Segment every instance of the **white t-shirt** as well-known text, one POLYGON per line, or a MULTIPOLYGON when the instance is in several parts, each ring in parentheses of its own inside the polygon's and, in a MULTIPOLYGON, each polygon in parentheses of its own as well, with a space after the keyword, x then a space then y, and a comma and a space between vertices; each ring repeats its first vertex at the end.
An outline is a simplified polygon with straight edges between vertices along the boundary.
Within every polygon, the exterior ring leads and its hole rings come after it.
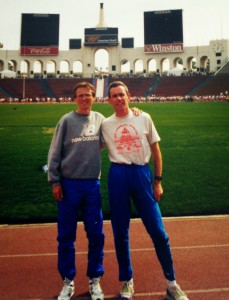
POLYGON ((160 138, 158 134, 151 118, 149 114, 143 112, 138 116, 134 116, 132 111, 130 110, 128 115, 124 117, 116 117, 114 114, 110 117, 105 119, 102 124, 102 132, 103 140, 106 144, 109 150, 109 158, 111 162, 123 164, 129 164, 133 163, 135 164, 142 165, 148 163, 151 156, 151 145, 156 142, 160 141, 160 138))

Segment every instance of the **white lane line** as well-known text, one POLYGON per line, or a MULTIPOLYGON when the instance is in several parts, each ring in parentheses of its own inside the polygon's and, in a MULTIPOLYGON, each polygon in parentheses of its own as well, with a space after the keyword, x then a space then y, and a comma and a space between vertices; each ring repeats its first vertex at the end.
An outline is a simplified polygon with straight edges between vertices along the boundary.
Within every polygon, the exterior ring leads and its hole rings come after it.
MULTIPOLYGON (((229 292, 229 288, 225 287, 219 287, 221 288, 202 289, 190 290, 186 290, 187 295, 194 294, 208 294, 221 293, 225 293, 229 292)), ((158 292, 140 293, 136 293, 134 294, 134 298, 144 298, 157 296, 161 296, 165 295, 165 291, 163 292, 158 292)), ((48 299, 46 298, 31 298, 29 299, 20 299, 23 300, 52 300, 53 298, 48 299)), ((118 296, 116 295, 105 295, 104 299, 114 299, 118 296)), ((81 297, 76 295, 77 299, 80 300, 88 300, 89 298, 89 296, 81 297)))
MULTIPOLYGON (((210 293, 228 292, 229 292, 229 288, 225 287, 220 287, 220 288, 202 289, 190 290, 186 290, 184 291, 188 294, 186 295, 193 294, 200 294, 205 293, 203 294, 210 293)), ((150 293, 136 293, 135 292, 134 297, 143 297, 158 296, 163 295, 166 293, 164 292, 152 292, 150 293)), ((110 298, 115 296, 107 296, 110 297, 110 298)))
MULTIPOLYGON (((218 245, 207 245, 193 246, 189 246, 171 247, 172 250, 196 249, 213 248, 224 248, 229 247, 229 244, 220 244, 218 245)), ((4 255, 0 255, 0 258, 5 258, 24 257, 36 257, 51 256, 55 256, 58 254, 56 253, 41 253, 37 254, 14 254, 4 255)), ((155 251, 154 247, 152 245, 152 248, 132 249, 131 248, 131 252, 146 252, 155 251)), ((80 251, 75 253, 77 254, 75 255, 87 255, 88 252, 86 251, 80 251)), ((108 253, 115 253, 115 250, 106 250, 103 252, 108 253)))
MULTIPOLYGON (((204 289, 190 290, 186 290, 187 295, 194 294, 203 294, 216 293, 225 292, 229 292, 229 288, 225 287, 227 288, 222 287, 222 288, 204 289)), ((150 292, 148 293, 136 293, 134 294, 134 298, 140 297, 144 297, 161 296, 165 295, 165 292, 150 292)), ((114 298, 114 295, 108 295, 110 296, 105 296, 105 298, 114 298)))
POLYGON ((191 293, 195 294, 200 293, 214 293, 225 292, 229 292, 229 288, 227 287, 221 287, 223 288, 219 288, 205 289, 193 290, 189 290, 185 291, 188 293, 186 294, 191 294, 191 293))

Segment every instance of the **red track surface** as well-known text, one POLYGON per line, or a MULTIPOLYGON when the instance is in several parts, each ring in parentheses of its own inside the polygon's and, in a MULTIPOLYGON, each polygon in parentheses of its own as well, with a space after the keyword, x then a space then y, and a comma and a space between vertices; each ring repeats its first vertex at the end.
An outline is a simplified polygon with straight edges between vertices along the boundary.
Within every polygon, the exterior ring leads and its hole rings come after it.
MULTIPOLYGON (((164 218, 166 229, 169 234, 175 266, 177 281, 187 293, 190 300, 229 300, 229 216, 214 216, 212 217, 182 218, 164 218)), ((57 259, 56 224, 43 224, 41 225, 7 226, 0 227, 0 300, 46 300, 55 299, 62 287, 62 283, 56 267, 57 259)), ((152 243, 145 230, 140 220, 132 220, 130 230, 132 259, 134 271, 135 293, 134 299, 157 300, 164 300, 166 283, 156 257, 152 243)), ((105 256, 104 260, 105 272, 102 282, 102 287, 105 294, 105 299, 116 299, 119 291, 118 272, 110 222, 104 222, 104 228, 106 237, 105 244, 105 256)), ((87 256, 87 241, 82 223, 78 225, 76 262, 78 273, 75 279, 75 294, 71 300, 84 299, 89 299, 88 288, 88 280, 86 276, 87 256)))

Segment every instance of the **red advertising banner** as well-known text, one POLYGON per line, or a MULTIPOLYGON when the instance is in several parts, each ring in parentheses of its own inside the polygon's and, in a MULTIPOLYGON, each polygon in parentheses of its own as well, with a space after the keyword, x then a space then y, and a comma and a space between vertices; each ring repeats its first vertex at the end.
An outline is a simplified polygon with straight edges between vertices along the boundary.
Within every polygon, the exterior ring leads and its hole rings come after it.
POLYGON ((47 56, 58 55, 59 51, 59 50, 58 46, 21 46, 21 51, 20 53, 23 57, 23 55, 32 56, 47 56))
POLYGON ((147 53, 171 53, 182 52, 184 51, 183 47, 183 43, 172 43, 170 44, 161 44, 145 45, 144 48, 144 52, 147 53))

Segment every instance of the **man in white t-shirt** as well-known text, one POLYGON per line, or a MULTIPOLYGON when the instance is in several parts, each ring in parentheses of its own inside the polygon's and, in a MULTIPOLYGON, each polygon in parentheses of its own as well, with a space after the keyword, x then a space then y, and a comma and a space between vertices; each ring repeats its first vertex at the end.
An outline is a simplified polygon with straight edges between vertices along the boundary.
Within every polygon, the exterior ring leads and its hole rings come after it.
POLYGON ((130 94, 125 84, 119 81, 116 81, 110 84, 108 91, 108 101, 113 106, 115 113, 110 117, 104 120, 102 124, 102 133, 104 141, 109 150, 109 157, 111 164, 109 172, 108 183, 109 200, 116 253, 119 269, 119 280, 123 282, 120 295, 120 299, 131 299, 134 292, 132 264, 130 256, 129 233, 131 198, 144 225, 154 244, 157 255, 165 276, 168 281, 166 293, 166 298, 170 300, 188 300, 187 296, 180 288, 176 282, 171 251, 169 242, 169 238, 165 230, 158 202, 163 192, 161 181, 162 179, 162 157, 159 145, 160 138, 149 114, 142 112, 137 118, 129 108, 129 102, 130 94), (152 154, 154 165, 154 180, 148 163, 152 154))

